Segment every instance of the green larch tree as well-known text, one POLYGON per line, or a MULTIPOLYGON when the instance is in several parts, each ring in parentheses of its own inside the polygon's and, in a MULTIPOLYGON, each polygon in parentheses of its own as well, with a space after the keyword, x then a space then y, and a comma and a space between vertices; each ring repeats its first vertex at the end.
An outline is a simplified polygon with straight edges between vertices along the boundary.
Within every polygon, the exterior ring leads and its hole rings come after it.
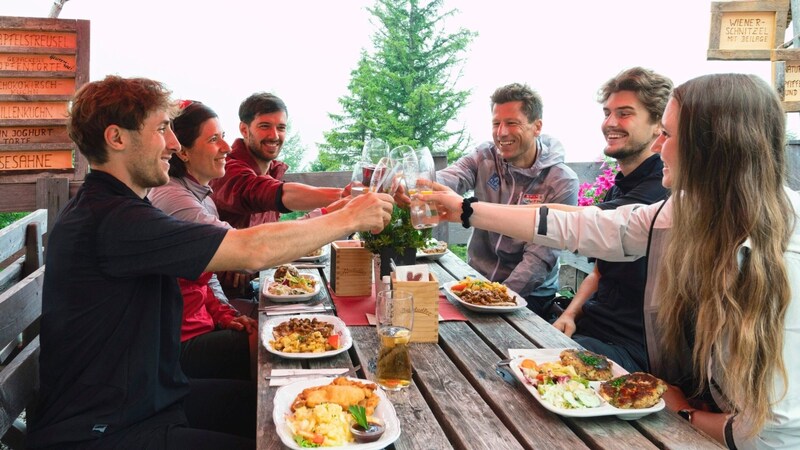
POLYGON ((451 161, 463 151, 468 139, 464 129, 452 130, 449 126, 466 103, 470 90, 456 90, 455 85, 461 75, 464 52, 477 33, 460 28, 454 32, 447 32, 446 21, 456 14, 457 10, 441 11, 445 0, 376 0, 375 6, 368 9, 374 19, 377 30, 373 36, 374 53, 363 52, 357 67, 351 74, 350 93, 339 100, 343 113, 330 115, 335 127, 324 134, 325 143, 321 145, 320 159, 315 165, 316 170, 341 170, 349 168, 358 159, 366 137, 378 137, 390 143, 391 147, 406 144, 417 147, 426 146, 434 150, 446 150, 451 161))

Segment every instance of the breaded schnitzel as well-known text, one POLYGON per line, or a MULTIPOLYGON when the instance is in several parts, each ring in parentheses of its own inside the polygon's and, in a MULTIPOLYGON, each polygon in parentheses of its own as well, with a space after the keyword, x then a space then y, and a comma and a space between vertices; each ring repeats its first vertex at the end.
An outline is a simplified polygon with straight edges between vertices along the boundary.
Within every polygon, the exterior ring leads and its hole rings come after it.
POLYGON ((354 405, 364 406, 367 415, 372 415, 380 399, 374 392, 377 387, 374 383, 363 383, 351 380, 345 377, 336 377, 331 384, 304 389, 296 398, 291 407, 292 411, 304 406, 310 408, 325 403, 332 403, 340 405, 345 410, 354 405))

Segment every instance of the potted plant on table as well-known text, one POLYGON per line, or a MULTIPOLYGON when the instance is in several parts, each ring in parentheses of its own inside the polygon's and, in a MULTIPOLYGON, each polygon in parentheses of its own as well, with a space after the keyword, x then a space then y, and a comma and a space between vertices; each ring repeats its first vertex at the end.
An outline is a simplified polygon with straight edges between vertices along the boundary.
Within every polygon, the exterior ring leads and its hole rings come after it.
POLYGON ((417 249, 424 247, 431 233, 430 229, 424 230, 414 229, 411 223, 409 210, 395 206, 389 223, 378 235, 367 232, 359 233, 359 237, 364 243, 365 248, 377 256, 379 260, 379 269, 380 273, 375 275, 380 277, 391 274, 390 260, 394 260, 397 265, 407 265, 415 263, 417 249))

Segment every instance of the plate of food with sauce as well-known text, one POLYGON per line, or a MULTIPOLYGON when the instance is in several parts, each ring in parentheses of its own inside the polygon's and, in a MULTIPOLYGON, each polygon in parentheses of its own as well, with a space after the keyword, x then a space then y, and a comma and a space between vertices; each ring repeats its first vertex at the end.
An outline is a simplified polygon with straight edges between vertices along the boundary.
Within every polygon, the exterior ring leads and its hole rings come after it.
POLYGON ((310 447, 337 447, 349 450, 376 450, 385 448, 394 442, 401 434, 400 424, 393 405, 384 392, 378 385, 369 381, 350 377, 338 377, 334 378, 316 378, 297 381, 277 389, 274 397, 273 418, 278 435, 286 447, 298 450, 310 447), (376 440, 364 440, 351 431, 354 421, 354 415, 351 408, 361 407, 369 422, 377 424, 382 428, 382 432, 376 440))
POLYGON ((475 279, 469 276, 462 280, 445 283, 443 287, 447 295, 458 302, 466 308, 477 312, 492 313, 498 313, 513 312, 526 307, 528 303, 521 296, 499 283, 475 279))

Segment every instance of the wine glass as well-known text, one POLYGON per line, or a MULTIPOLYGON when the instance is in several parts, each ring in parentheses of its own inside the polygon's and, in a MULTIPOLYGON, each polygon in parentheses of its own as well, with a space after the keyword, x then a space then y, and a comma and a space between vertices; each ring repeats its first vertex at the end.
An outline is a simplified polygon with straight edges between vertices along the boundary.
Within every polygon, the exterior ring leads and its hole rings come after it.
POLYGON ((426 147, 422 147, 407 155, 403 160, 404 176, 409 195, 411 199, 410 212, 412 226, 417 229, 432 228, 439 223, 438 210, 433 202, 423 202, 418 195, 432 193, 432 184, 435 180, 435 165, 430 150, 426 147))
POLYGON ((350 186, 351 186, 351 195, 357 196, 367 191, 370 185, 371 179, 375 169, 374 165, 371 164, 364 161, 357 161, 353 167, 350 186))
POLYGON ((382 158, 376 165, 369 186, 369 191, 372 192, 387 193, 391 195, 394 195, 400 184, 397 174, 399 165, 392 159, 387 156, 382 158))
POLYGON ((389 144, 378 138, 368 138, 363 147, 361 160, 374 165, 378 163, 383 158, 388 156, 389 152, 389 144))

